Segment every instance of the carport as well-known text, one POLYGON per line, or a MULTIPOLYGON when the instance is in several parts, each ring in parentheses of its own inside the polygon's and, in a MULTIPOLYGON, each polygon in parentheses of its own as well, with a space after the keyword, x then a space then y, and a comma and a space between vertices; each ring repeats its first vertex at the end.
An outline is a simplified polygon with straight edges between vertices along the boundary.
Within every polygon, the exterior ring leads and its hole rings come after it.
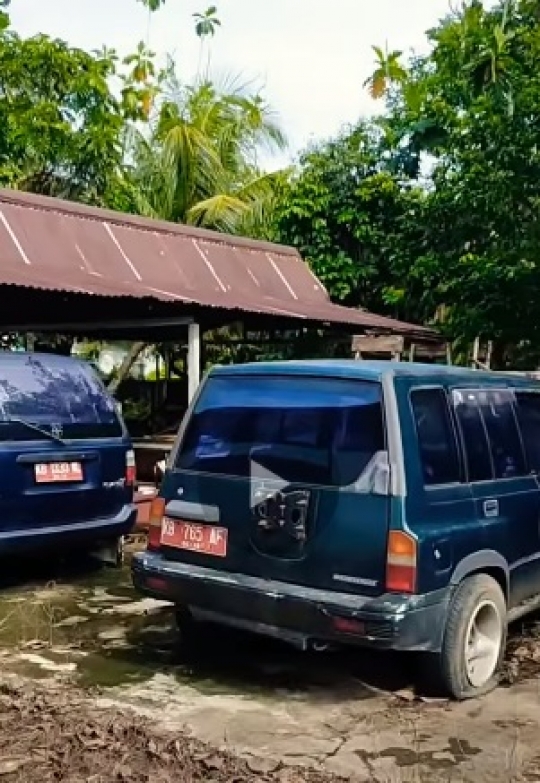
POLYGON ((150 342, 171 341, 188 336, 188 392, 190 400, 200 380, 201 334, 237 320, 249 324, 250 329, 293 329, 323 325, 349 333, 396 334, 417 342, 429 341, 434 334, 428 329, 333 303, 324 287, 294 248, 84 206, 76 203, 9 190, 0 190, 0 328, 5 332, 47 332, 100 339, 142 340, 150 342))

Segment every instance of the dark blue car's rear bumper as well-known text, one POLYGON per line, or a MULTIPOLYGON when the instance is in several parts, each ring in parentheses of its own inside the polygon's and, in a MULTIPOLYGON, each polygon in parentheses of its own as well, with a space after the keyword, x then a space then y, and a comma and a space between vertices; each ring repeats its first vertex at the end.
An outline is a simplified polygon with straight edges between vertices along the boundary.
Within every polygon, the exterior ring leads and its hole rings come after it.
POLYGON ((5 531, 0 530, 0 556, 10 553, 22 553, 45 549, 57 549, 89 545, 97 542, 111 539, 127 534, 132 530, 136 520, 137 512, 134 503, 123 506, 120 512, 112 517, 96 519, 90 521, 31 527, 24 529, 5 531))
POLYGON ((445 590, 419 596, 388 594, 374 598, 311 588, 184 564, 166 559, 157 553, 146 552, 135 555, 132 562, 132 574, 135 587, 143 593, 156 598, 165 599, 190 609, 195 616, 201 619, 283 639, 303 647, 314 641, 356 644, 373 648, 432 652, 440 649, 450 592, 445 590), (355 633, 336 630, 336 617, 355 621, 355 633))

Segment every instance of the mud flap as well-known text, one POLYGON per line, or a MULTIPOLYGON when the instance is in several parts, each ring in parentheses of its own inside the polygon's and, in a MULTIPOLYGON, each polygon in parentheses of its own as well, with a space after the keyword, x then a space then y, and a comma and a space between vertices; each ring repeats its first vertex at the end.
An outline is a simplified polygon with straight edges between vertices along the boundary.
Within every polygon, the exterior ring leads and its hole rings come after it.
POLYGON ((118 568, 123 565, 125 557, 125 537, 123 536, 115 539, 103 542, 95 549, 90 552, 90 556, 105 565, 118 568))

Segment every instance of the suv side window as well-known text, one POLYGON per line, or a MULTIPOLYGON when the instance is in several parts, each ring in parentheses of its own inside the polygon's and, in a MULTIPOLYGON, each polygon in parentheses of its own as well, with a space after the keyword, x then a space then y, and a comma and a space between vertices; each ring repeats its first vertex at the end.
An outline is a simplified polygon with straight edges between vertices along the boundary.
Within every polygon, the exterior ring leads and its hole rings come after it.
POLYGON ((493 470, 486 430, 478 401, 478 391, 464 389, 466 390, 452 390, 452 401, 462 436, 464 452, 466 460, 468 480, 472 482, 489 480, 493 479, 493 470))
POLYGON ((525 460, 522 443, 515 416, 513 402, 513 394, 508 390, 489 390, 478 392, 479 402, 489 441, 494 469, 496 478, 510 478, 518 476, 522 476, 526 473, 525 460))
POLYGON ((529 470, 535 473, 540 473, 540 393, 536 392, 526 392, 516 391, 515 395, 518 419, 524 444, 529 470))
POLYGON ((450 416, 446 394, 442 388, 432 389, 416 389, 411 392, 411 405, 416 426, 419 450, 425 485, 430 486, 460 482, 460 466, 456 439, 450 416))

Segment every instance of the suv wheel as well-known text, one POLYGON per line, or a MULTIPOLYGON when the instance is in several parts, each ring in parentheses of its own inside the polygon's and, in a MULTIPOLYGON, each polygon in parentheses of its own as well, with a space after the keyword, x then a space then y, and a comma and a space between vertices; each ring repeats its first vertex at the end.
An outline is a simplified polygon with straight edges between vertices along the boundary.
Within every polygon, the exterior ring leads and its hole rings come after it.
POLYGON ((187 607, 177 606, 175 612, 176 625, 179 636, 179 649, 188 655, 193 652, 196 652, 202 643, 205 628, 203 624, 195 620, 187 607))
POLYGON ((506 604, 503 593, 498 583, 488 575, 480 574, 465 579, 457 588, 449 606, 442 648, 438 658, 439 677, 444 690, 453 697, 460 700, 477 697, 491 691, 498 684, 498 674, 505 652, 507 629, 506 604))

